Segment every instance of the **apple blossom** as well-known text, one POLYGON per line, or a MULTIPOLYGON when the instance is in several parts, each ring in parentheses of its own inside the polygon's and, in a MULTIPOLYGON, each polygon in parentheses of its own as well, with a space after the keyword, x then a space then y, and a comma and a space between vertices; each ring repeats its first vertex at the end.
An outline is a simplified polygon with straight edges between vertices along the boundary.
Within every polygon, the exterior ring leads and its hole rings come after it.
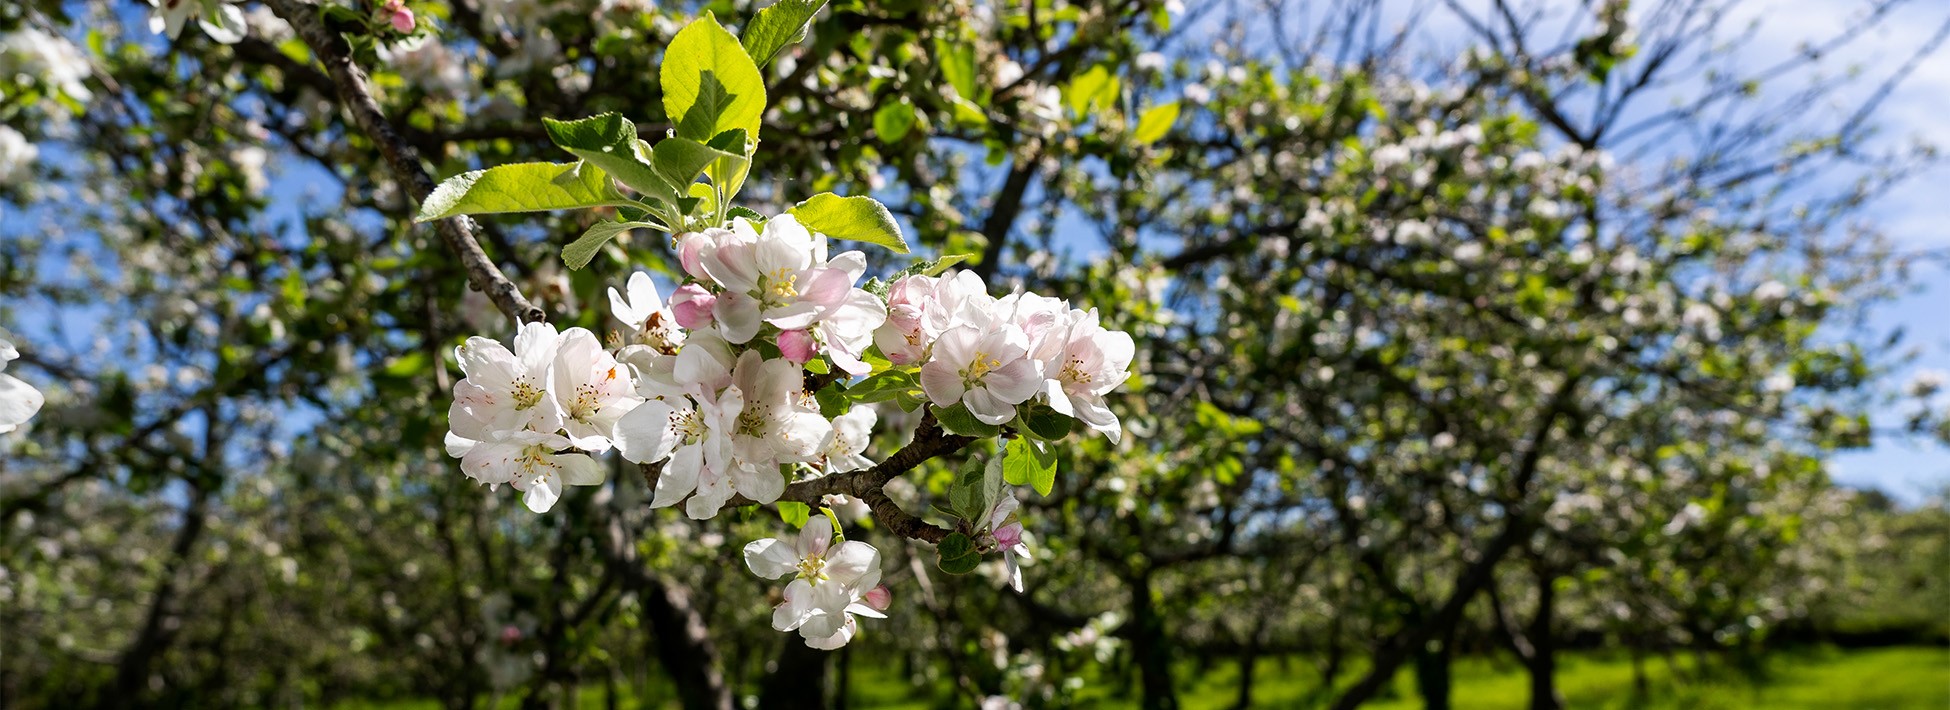
POLYGON ((1027 357, 1028 338, 1015 326, 1004 326, 985 333, 972 326, 963 325, 944 332, 935 342, 930 360, 921 369, 922 388, 931 401, 940 407, 961 403, 978 419, 987 424, 998 425, 1014 419, 1016 405, 1028 400, 1041 387, 1035 362, 1027 357))
POLYGON ((150 19, 151 33, 165 34, 172 39, 178 38, 183 28, 192 17, 210 38, 222 44, 234 44, 242 40, 244 30, 247 26, 241 9, 225 0, 148 0, 155 12, 150 19))
POLYGON ((819 463, 828 474, 860 470, 872 467, 874 463, 862 455, 871 438, 873 428, 877 420, 877 414, 873 408, 866 406, 855 406, 847 412, 833 419, 830 434, 822 444, 819 455, 819 463))
MULTIPOLYGON (((774 611, 773 624, 778 631, 798 631, 810 647, 830 650, 845 645, 857 631, 853 615, 884 618, 879 609, 861 600, 871 598, 881 579, 880 554, 875 547, 859 541, 845 541, 835 548, 831 545, 834 529, 830 518, 820 513, 809 520, 792 543, 773 538, 754 541, 744 548, 744 558, 749 569, 762 578, 776 580, 793 574, 794 578, 785 589, 784 600, 774 611)), ((880 596, 883 604, 890 597, 880 596)))
POLYGON ((1001 550, 1009 585, 1018 593, 1023 591, 1021 570, 1017 558, 1032 559, 1027 546, 1023 541, 1023 528, 1020 522, 1011 518, 1020 504, 1011 492, 1005 489, 984 517, 990 540, 996 548, 1001 550))
POLYGON ((38 147, 29 141, 19 132, 8 126, 0 125, 0 186, 15 184, 24 184, 32 174, 32 167, 39 155, 38 147))
POLYGON ((558 434, 521 430, 489 441, 471 441, 448 434, 447 453, 460 458, 463 472, 475 479, 493 486, 505 483, 524 493, 523 502, 533 512, 546 514, 560 497, 564 485, 598 485, 606 479, 602 467, 584 453, 555 453, 570 446, 569 439, 558 434))
POLYGON ((785 331, 811 326, 824 310, 836 308, 844 302, 852 287, 851 275, 864 271, 864 256, 855 251, 844 254, 829 263, 815 263, 813 236, 788 213, 766 222, 763 233, 756 232, 747 220, 737 220, 730 235, 721 237, 715 247, 700 253, 701 268, 723 289, 714 303, 713 313, 726 340, 741 345, 755 336, 763 325, 769 324, 785 331))
POLYGON ((563 412, 556 400, 549 395, 549 371, 555 362, 561 338, 551 324, 531 323, 521 327, 515 338, 513 352, 496 340, 472 336, 456 350, 456 357, 465 377, 454 385, 454 400, 449 413, 452 434, 468 440, 486 440, 502 433, 523 430, 554 432, 563 426, 563 412))
POLYGON ((0 433, 12 432, 35 415, 44 404, 44 396, 35 388, 20 379, 3 373, 7 363, 18 358, 19 354, 14 345, 6 339, 0 339, 0 433))
POLYGON ((611 447, 610 437, 616 422, 642 400, 633 395, 634 388, 626 370, 611 353, 604 350, 593 333, 581 328, 569 328, 561 337, 552 371, 551 393, 562 413, 563 427, 576 448, 601 453, 611 447))
POLYGON ((1125 381, 1135 350, 1134 342, 1127 333, 1102 329, 1097 312, 1093 310, 1077 312, 1066 333, 1053 333, 1044 354, 1045 394, 1051 407, 1060 413, 1077 418, 1115 443, 1121 439, 1121 423, 1105 404, 1105 396, 1125 381))
POLYGON ((763 359, 756 351, 748 351, 741 356, 733 375, 733 385, 744 391, 745 401, 733 431, 734 464, 731 473, 739 492, 759 503, 771 503, 783 492, 784 481, 778 470, 779 464, 812 461, 831 431, 833 425, 803 400, 803 372, 788 361, 763 359))
POLYGON ((677 326, 675 317, 662 301, 649 274, 639 271, 632 274, 627 284, 626 293, 619 293, 613 286, 608 291, 612 315, 627 325, 633 335, 629 342, 647 345, 661 353, 674 354, 683 343, 685 335, 677 326))

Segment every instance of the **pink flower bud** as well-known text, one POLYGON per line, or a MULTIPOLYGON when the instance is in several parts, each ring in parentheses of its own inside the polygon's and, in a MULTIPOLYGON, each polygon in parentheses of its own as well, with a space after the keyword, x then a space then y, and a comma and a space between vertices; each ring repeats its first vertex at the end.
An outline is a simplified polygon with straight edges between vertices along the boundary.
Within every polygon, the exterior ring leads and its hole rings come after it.
POLYGON ((864 595, 863 600, 868 606, 878 611, 886 611, 891 605, 891 590, 883 583, 870 590, 864 595))
POLYGON ((712 310, 717 298, 700 284, 690 283, 679 288, 671 295, 670 308, 675 319, 682 328, 693 329, 702 328, 711 324, 713 320, 712 310))
POLYGON ((519 642, 523 637, 523 632, 516 626, 511 624, 505 626, 501 631, 499 640, 502 645, 507 646, 511 646, 519 642))
POLYGON ((709 280, 709 276, 702 264, 705 252, 716 248, 718 241, 717 234, 725 233, 722 230, 708 230, 704 232, 689 232, 679 235, 674 239, 684 271, 692 277, 701 280, 709 280))
POLYGON ((817 344, 809 332, 802 329, 781 332, 777 339, 777 343, 783 356, 793 363, 803 365, 814 357, 818 349, 817 344))
POLYGON ((389 21, 395 30, 403 34, 410 34, 414 29, 416 25, 415 15, 412 11, 404 6, 403 0, 388 0, 383 9, 389 16, 389 21))
POLYGON ((992 534, 999 548, 1012 548, 1022 543, 1022 537, 1023 529, 1020 522, 1005 525, 993 531, 992 534))

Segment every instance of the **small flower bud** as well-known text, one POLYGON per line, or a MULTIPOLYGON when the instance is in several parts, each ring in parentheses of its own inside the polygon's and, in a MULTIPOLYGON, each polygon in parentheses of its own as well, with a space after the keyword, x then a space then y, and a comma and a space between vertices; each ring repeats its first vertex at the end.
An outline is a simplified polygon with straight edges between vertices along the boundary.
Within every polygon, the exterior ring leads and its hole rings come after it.
POLYGON ((671 310, 676 320, 681 327, 692 329, 707 327, 713 322, 712 310, 717 298, 698 283, 683 285, 673 293, 670 305, 671 310))
POLYGON ((803 329, 798 329, 781 332, 777 339, 777 343, 784 358, 798 365, 802 365, 811 360, 817 352, 818 347, 816 342, 809 332, 803 329))
POLYGON ((878 611, 886 611, 891 605, 891 590, 883 584, 875 587, 867 592, 863 597, 863 601, 870 607, 878 611))

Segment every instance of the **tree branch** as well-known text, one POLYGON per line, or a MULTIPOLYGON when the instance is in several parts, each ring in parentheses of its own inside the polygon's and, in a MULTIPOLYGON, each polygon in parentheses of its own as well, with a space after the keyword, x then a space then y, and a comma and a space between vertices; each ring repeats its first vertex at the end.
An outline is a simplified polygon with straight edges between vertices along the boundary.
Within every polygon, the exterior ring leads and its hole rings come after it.
MULTIPOLYGON (((885 494, 884 487, 891 480, 933 458, 960 450, 975 438, 943 432, 930 410, 923 417, 911 442, 877 465, 869 469, 802 480, 789 484, 777 500, 801 503, 818 508, 826 495, 847 495, 861 499, 869 506, 875 520, 897 535, 936 544, 954 531, 931 524, 907 512, 885 494)), ((665 464, 659 462, 639 465, 649 489, 654 490, 665 464)), ((727 508, 761 504, 742 495, 735 495, 726 503, 727 508)))
MULTIPOLYGON (((417 153, 389 123, 371 91, 366 73, 354 62, 339 37, 323 24, 315 6, 305 0, 267 0, 267 6, 292 26, 326 68, 342 104, 351 113, 356 124, 378 146, 395 179, 421 198, 433 191, 435 183, 420 164, 417 153)), ((463 216, 436 221, 436 230, 465 267, 471 287, 486 294, 502 312, 522 322, 546 321, 546 312, 526 299, 481 248, 473 235, 472 222, 463 216)))

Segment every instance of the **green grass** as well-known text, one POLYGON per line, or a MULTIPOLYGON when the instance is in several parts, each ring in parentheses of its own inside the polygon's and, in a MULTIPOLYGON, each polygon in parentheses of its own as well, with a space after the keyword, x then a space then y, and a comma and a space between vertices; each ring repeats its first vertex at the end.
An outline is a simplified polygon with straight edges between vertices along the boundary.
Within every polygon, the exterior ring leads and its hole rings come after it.
MULTIPOLYGON (((1809 649, 1775 652, 1764 659, 1758 680, 1717 663, 1703 675, 1689 657, 1675 658, 1671 665, 1656 656, 1645 661, 1649 696, 1636 696, 1631 661, 1621 654, 1571 653, 1562 656, 1557 684, 1569 708, 1576 710, 1728 710, 1752 708, 1775 710, 1907 710, 1950 710, 1950 649, 1935 647, 1900 647, 1862 650, 1809 649)), ((1454 710, 1498 710, 1527 708, 1528 679, 1520 665, 1503 657, 1459 659, 1453 668, 1454 710)), ((940 682, 915 686, 891 667, 862 662, 852 669, 851 707, 861 710, 924 710, 967 705, 940 682)), ((1300 708, 1320 706, 1318 670, 1306 659, 1262 659, 1257 666, 1254 699, 1256 708, 1300 708)), ((1220 661, 1201 674, 1190 663, 1181 666, 1176 679, 1184 710, 1214 710, 1233 707, 1238 679, 1238 664, 1220 661)), ((1124 694, 1093 676, 1079 693, 1073 707, 1106 709, 1136 707, 1136 688, 1124 694)), ((1405 668, 1384 696, 1366 706, 1378 710, 1407 710, 1421 707, 1411 672, 1405 668)), ((340 707, 409 710, 437 707, 431 702, 344 705, 340 707)), ((602 689, 591 686, 578 695, 579 708, 602 708, 602 689)), ((1350 670, 1339 681, 1344 686, 1357 679, 1350 670)), ((633 698, 623 698, 620 707, 640 707, 633 698)), ((514 707, 517 701, 507 698, 501 706, 514 707)), ((674 700, 653 707, 676 707, 674 700)))
MULTIPOLYGON (((1674 709, 1701 710, 1758 708, 1781 709, 1950 709, 1950 649, 1913 647, 1844 651, 1828 649, 1777 652, 1765 658, 1762 677, 1756 680, 1719 665, 1702 678, 1690 658, 1675 659, 1676 669, 1657 657, 1645 663, 1649 696, 1636 696, 1630 659, 1621 655, 1585 653, 1566 654, 1560 663, 1557 685, 1569 708, 1599 710, 1674 709)), ((1528 678, 1521 667, 1505 659, 1465 658, 1455 663, 1452 700, 1455 710, 1497 710, 1528 707, 1528 678)), ((1286 670, 1279 659, 1263 661, 1257 670, 1254 708, 1299 708, 1319 686, 1318 676, 1309 663, 1296 662, 1286 670)), ((1186 710, 1230 708, 1236 695, 1237 666, 1225 663, 1203 678, 1185 677, 1180 687, 1186 710)), ((1394 680, 1391 696, 1366 705, 1377 710, 1406 710, 1422 707, 1410 671, 1405 670, 1394 680)), ((1127 706, 1128 702, 1094 704, 1105 708, 1127 706)))

